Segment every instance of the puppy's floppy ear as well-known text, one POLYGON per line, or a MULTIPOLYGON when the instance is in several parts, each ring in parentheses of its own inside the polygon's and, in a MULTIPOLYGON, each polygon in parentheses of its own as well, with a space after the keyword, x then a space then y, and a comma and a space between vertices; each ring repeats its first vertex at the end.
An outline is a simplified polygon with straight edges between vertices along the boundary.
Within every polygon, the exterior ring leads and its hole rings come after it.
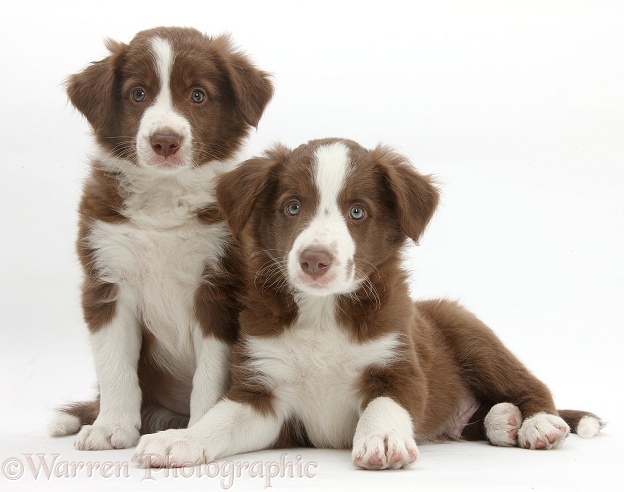
POLYGON ((66 80, 67 93, 71 102, 87 119, 95 131, 100 131, 112 124, 116 97, 116 72, 121 59, 127 48, 126 44, 107 39, 104 44, 112 54, 100 61, 93 63, 80 73, 71 76, 66 80))
POLYGON ((220 211, 225 217, 227 223, 235 239, 240 239, 240 234, 249 220, 254 209, 255 204, 262 192, 266 190, 275 167, 284 162, 291 151, 284 146, 279 145, 263 154, 264 156, 252 158, 244 162, 234 170, 219 177, 216 188, 216 195, 220 211))
POLYGON ((247 57, 233 48, 229 36, 221 36, 215 40, 225 44, 228 55, 227 54, 228 63, 227 70, 232 90, 240 112, 247 123, 253 127, 257 126, 266 106, 272 97, 273 93, 273 85, 270 79, 270 74, 258 69, 249 61, 247 57))
POLYGON ((372 159, 381 171, 387 186, 393 198, 396 213, 402 230, 408 237, 417 242, 431 218, 437 206, 439 199, 438 189, 434 186, 432 177, 419 174, 411 165, 406 158, 383 146, 379 146, 372 151, 372 159))

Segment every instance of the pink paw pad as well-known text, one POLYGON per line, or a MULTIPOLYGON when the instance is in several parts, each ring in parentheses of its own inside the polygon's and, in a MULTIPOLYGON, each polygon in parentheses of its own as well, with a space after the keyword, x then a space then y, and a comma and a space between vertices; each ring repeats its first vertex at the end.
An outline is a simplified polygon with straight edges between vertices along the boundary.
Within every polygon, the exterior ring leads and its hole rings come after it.
POLYGON ((382 459, 380 458, 379 454, 374 454, 370 456, 368 460, 368 464, 374 466, 379 466, 383 465, 382 459))
POLYGON ((517 446, 518 430, 522 421, 522 417, 520 411, 514 404, 504 402, 494 405, 485 417, 484 424, 486 435, 491 444, 498 446, 517 446))
POLYGON ((543 412, 526 419, 520 428, 518 439, 521 447, 528 449, 550 449, 560 445, 569 433, 569 426, 558 416, 543 412))
POLYGON ((398 469, 413 463, 418 458, 418 452, 412 438, 406 442, 393 436, 382 437, 380 436, 371 436, 368 442, 364 443, 363 449, 359 449, 356 455, 355 449, 353 463, 360 468, 380 470, 383 469, 398 469))
POLYGON ((515 440, 517 439, 518 431, 518 426, 519 428, 518 422, 516 418, 512 416, 508 421, 508 425, 512 428, 507 431, 508 436, 511 440, 515 440))

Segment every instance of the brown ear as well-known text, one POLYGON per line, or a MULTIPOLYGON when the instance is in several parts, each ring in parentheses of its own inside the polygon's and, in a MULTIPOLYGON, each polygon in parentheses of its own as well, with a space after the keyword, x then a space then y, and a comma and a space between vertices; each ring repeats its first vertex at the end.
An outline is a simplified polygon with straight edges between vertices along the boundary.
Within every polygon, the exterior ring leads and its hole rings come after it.
POLYGON ((439 192, 433 184, 432 177, 419 174, 411 165, 406 158, 383 146, 379 146, 372 151, 373 160, 383 173, 387 186, 393 197, 396 211, 402 229, 406 236, 417 242, 434 213, 439 200, 439 192))
POLYGON ((101 130, 107 127, 113 120, 112 116, 115 105, 115 88, 116 70, 120 60, 128 45, 108 39, 104 43, 112 54, 99 62, 94 62, 82 72, 69 77, 67 81, 67 93, 71 102, 87 119, 95 131, 101 130))
POLYGON ((240 239, 240 234, 249 220, 253 211, 255 203, 261 194, 267 187, 273 171, 277 165, 283 163, 291 152, 289 148, 279 145, 263 154, 264 156, 252 158, 244 162, 234 170, 219 177, 217 182, 216 193, 218 204, 221 212, 225 217, 227 223, 235 239, 240 239))
POLYGON ((223 35, 222 40, 227 43, 229 52, 228 61, 228 73, 232 90, 239 109, 246 122, 253 127, 257 126, 266 106, 272 97, 273 93, 273 85, 270 79, 270 74, 256 68, 245 55, 232 49, 230 38, 223 35))

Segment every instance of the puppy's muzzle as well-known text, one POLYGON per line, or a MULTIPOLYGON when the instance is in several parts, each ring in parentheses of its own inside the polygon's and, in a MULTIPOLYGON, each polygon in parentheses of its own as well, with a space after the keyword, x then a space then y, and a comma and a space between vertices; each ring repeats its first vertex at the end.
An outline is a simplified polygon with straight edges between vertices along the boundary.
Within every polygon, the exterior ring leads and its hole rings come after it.
POLYGON ((306 249, 300 254, 299 261, 300 265, 303 272, 315 279, 323 276, 329 269, 333 260, 332 256, 329 252, 322 250, 316 250, 306 249))
POLYGON ((163 133, 158 132, 151 135, 150 142, 151 146, 155 154, 162 156, 166 158, 176 153, 180 148, 182 137, 176 133, 171 132, 163 133))

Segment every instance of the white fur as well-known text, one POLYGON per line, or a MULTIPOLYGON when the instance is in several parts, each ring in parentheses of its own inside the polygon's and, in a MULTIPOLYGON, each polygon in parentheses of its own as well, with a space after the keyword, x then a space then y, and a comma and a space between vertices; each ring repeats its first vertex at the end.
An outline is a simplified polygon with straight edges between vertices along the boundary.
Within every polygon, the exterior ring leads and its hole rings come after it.
POLYGON ((188 426, 190 427, 197 423, 217 401, 220 396, 226 391, 231 355, 231 348, 229 344, 219 340, 212 336, 205 336, 197 326, 193 335, 196 358, 196 367, 193 381, 190 405, 190 420, 188 426))
POLYGON ((298 290, 315 295, 324 295, 350 292, 356 289, 353 258, 355 253, 355 244, 348 230, 345 214, 338 204, 338 197, 348 176, 350 165, 347 147, 341 143, 319 147, 315 153, 315 184, 319 192, 320 200, 315 216, 308 226, 297 237, 288 256, 287 267, 290 284, 298 290), (332 256, 332 263, 326 274, 314 280, 304 273, 300 265, 300 255, 306 249, 321 250, 329 252, 332 256))
POLYGON ((110 323, 91 334, 91 341, 100 393, 100 412, 93 425, 84 426, 77 438, 75 445, 78 449, 95 450, 118 448, 125 448, 135 445, 138 439, 141 422, 140 412, 141 404, 141 393, 136 369, 138 363, 141 344, 141 334, 138 323, 138 311, 131 292, 121 292, 116 301, 115 315, 110 323))
POLYGON ((570 430, 568 424, 561 418, 557 416, 543 412, 541 412, 524 420, 518 432, 518 442, 520 447, 534 449, 550 449, 554 447, 558 447, 568 435, 570 430))
POLYGON ((144 467, 172 466, 177 467, 205 463, 227 456, 267 448, 278 436, 282 422, 279 418, 262 415, 248 405, 223 399, 216 405, 191 429, 169 430, 142 437, 132 460, 144 467))
MULTIPOLYGON (((266 448, 275 441, 284 422, 292 417, 302 422, 311 441, 315 446, 343 448, 351 446, 360 414, 361 399, 357 394, 357 386, 363 367, 392 363, 400 343, 395 333, 363 344, 353 343, 345 329, 336 323, 334 312, 334 298, 301 296, 297 300, 300 309, 297 323, 277 338, 251 337, 247 339, 247 346, 254 359, 251 364, 259 372, 258 381, 274 392, 274 416, 261 415, 248 405, 225 400, 218 403, 189 430, 171 430, 142 437, 133 459, 143 466, 178 466, 202 463, 234 454, 266 448)), ((391 412, 380 433, 401 423, 399 438, 406 442, 402 447, 397 443, 393 450, 407 450, 400 463, 405 464, 415 459, 411 422, 406 411, 394 403, 382 407, 391 412)), ((397 461, 392 467, 399 467, 397 461)))
MULTIPOLYGON (((234 161, 212 163, 198 168, 183 169, 174 175, 165 175, 137 167, 126 169, 121 178, 121 193, 126 196, 124 213, 130 221, 120 224, 98 222, 93 225, 88 241, 95 254, 95 266, 102 281, 116 284, 119 291, 131 297, 133 303, 141 313, 145 325, 158 339, 162 353, 156 354, 161 365, 173 374, 184 374, 189 380, 195 370, 195 350, 193 346, 194 310, 194 295, 200 284, 211 280, 202 277, 204 265, 217 266, 231 240, 225 222, 209 226, 199 223, 195 216, 198 210, 216 204, 213 187, 216 176, 233 168, 234 161)), ((220 362, 226 363, 227 359, 220 358, 220 362)))
POLYGON ((48 427, 48 434, 53 437, 57 437, 69 435, 77 433, 83 423, 76 417, 67 413, 59 411, 48 427))
POLYGON ((415 461, 418 456, 418 450, 414 438, 412 421, 410 415, 404 408, 389 397, 379 397, 369 403, 359 419, 353 440, 352 461, 359 467, 369 469, 395 469, 407 466, 415 461))
POLYGON ((604 423, 599 419, 593 416, 588 415, 581 418, 577 426, 576 431, 577 435, 583 438, 592 438, 598 434, 600 430, 604 427, 604 423))
POLYGON ((514 405, 510 403, 499 403, 492 407, 484 419, 484 426, 486 431, 486 435, 491 444, 497 446, 516 446, 518 442, 517 436, 518 430, 522 423, 522 416, 520 410, 514 405), (515 424, 509 422, 515 420, 515 424))
POLYGON ((167 40, 157 37, 152 39, 151 43, 160 83, 160 90, 152 104, 143 113, 137 135, 136 143, 139 166, 150 167, 156 166, 165 169, 172 169, 176 170, 178 166, 190 166, 192 151, 191 127, 187 119, 178 113, 173 106, 170 87, 170 78, 175 56, 172 47, 167 40), (181 137, 181 147, 174 155, 165 158, 154 153, 151 146, 151 136, 157 132, 175 133, 181 137))
POLYGON ((351 445, 360 410, 361 400, 357 393, 357 385, 365 367, 388 364, 395 360, 397 348, 402 344, 395 333, 364 343, 356 343, 350 339, 347 329, 337 324, 334 313, 334 300, 332 296, 324 297, 301 296, 297 300, 299 308, 299 317, 294 325, 277 338, 249 337, 246 342, 248 350, 254 359, 250 365, 259 372, 258 381, 273 391, 275 412, 284 418, 295 417, 302 422, 310 439, 315 446, 322 447, 343 448, 351 445))
MULTIPOLYGON (((132 221, 121 224, 98 222, 93 226, 88 242, 95 252, 95 266, 102 280, 118 285, 118 298, 123 298, 135 314, 117 324, 124 324, 123 332, 132 333, 140 340, 139 318, 137 313, 141 313, 143 324, 158 340, 158 351, 154 355, 161 366, 181 380, 194 380, 191 398, 191 423, 195 422, 214 404, 225 388, 231 347, 213 337, 202 338, 194 316, 194 296, 201 283, 211 282, 203 274, 204 264, 217 265, 230 241, 230 237, 225 225, 221 223, 211 226, 199 223, 193 216, 195 210, 213 199, 198 185, 182 190, 179 180, 162 179, 159 187, 153 187, 141 194, 134 190, 132 197, 141 202, 142 207, 130 200, 126 212, 132 221), (162 216, 162 227, 156 227, 152 222, 162 216), (145 224, 144 218, 149 218, 151 223, 145 224)), ((120 334, 106 326, 94 335, 110 338, 110 344, 120 343, 120 334)), ((136 364, 127 367, 120 362, 120 367, 126 367, 126 373, 116 373, 110 376, 128 380, 136 377, 136 364)), ((94 346, 95 359, 103 357, 102 372, 110 363, 111 354, 99 356, 99 344, 94 346)), ((128 392, 111 395, 114 400, 126 401, 130 396, 128 392)), ((101 385, 106 373, 97 373, 101 385)), ((140 397, 139 388, 136 384, 134 390, 140 397)), ((109 398, 102 392, 102 402, 109 398)), ((138 359, 138 349, 132 360, 138 359)), ((201 173, 188 170, 196 176, 201 173)), ((120 350, 118 355, 125 356, 120 350)))
MULTIPOLYGON (((205 264, 217 269, 231 239, 225 223, 208 226, 199 222, 196 215, 199 210, 215 205, 214 184, 217 176, 234 168, 236 159, 193 167, 191 126, 188 120, 175 111, 171 97, 170 78, 175 56, 169 41, 155 37, 151 44, 161 88, 143 114, 136 137, 138 163, 112 156, 101 147, 96 154, 96 165, 119 176, 120 194, 124 200, 124 215, 130 220, 120 224, 98 221, 93 224, 86 241, 94 253, 94 268, 100 280, 117 285, 116 311, 112 321, 91 335, 101 396, 100 414, 93 426, 84 426, 75 445, 81 449, 103 449, 133 446, 139 438, 141 396, 136 370, 141 341, 140 325, 144 325, 158 340, 155 356, 158 364, 177 378, 193 382, 191 401, 191 423, 197 422, 224 391, 231 348, 213 337, 203 337, 194 315, 194 296, 199 286, 211 280, 203 277, 205 264), (165 163, 163 157, 154 153, 150 141, 153 132, 176 132, 181 138, 181 148, 165 163)), ((71 428, 71 423, 58 420, 53 426, 57 431, 71 428)))

